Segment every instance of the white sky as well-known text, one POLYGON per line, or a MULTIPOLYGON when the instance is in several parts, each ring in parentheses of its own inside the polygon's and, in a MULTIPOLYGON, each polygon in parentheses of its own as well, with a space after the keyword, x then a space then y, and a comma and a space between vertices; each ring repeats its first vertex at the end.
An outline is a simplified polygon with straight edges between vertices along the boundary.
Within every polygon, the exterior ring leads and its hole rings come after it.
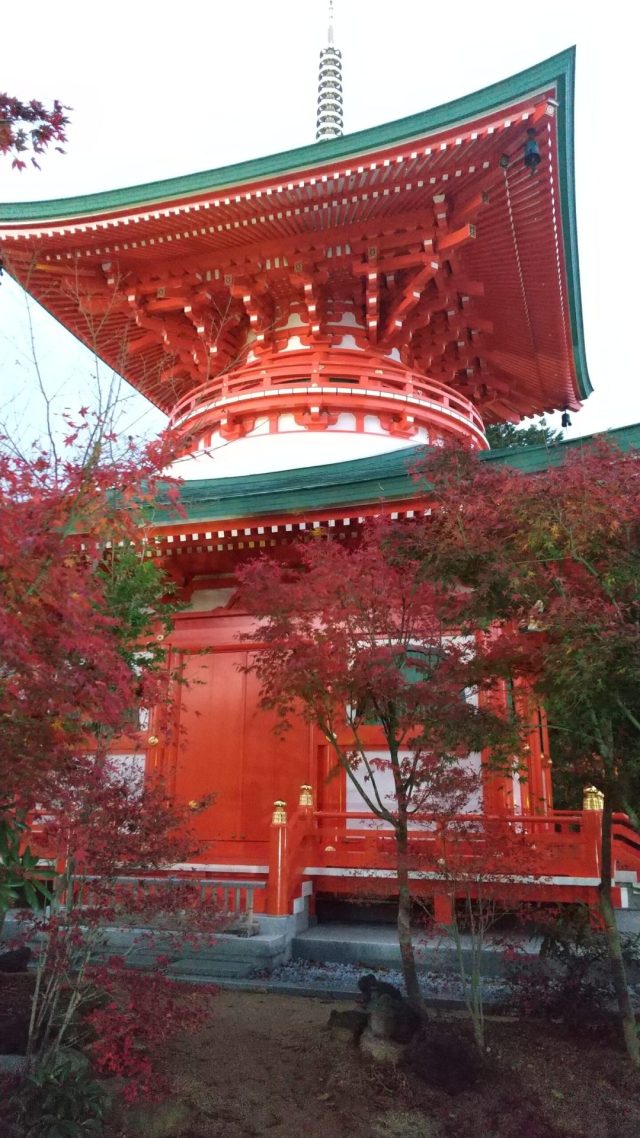
MULTIPOLYGON (((7 161, 0 165, 0 201, 63 197, 186 174, 307 144, 314 139, 318 51, 326 42, 326 0, 245 0, 241 3, 195 0, 183 5, 115 0, 100 5, 77 0, 32 0, 26 9, 15 3, 3 8, 0 88, 23 99, 60 100, 73 107, 66 156, 45 155, 41 171, 12 172, 7 161)), ((346 133, 421 111, 509 76, 573 44, 577 46, 576 123, 576 165, 582 294, 588 360, 594 391, 568 433, 572 436, 640 421, 640 387, 631 355, 637 329, 636 274, 640 261, 636 171, 640 151, 637 122, 638 54, 631 3, 611 0, 605 6, 585 0, 539 0, 534 6, 513 0, 457 0, 455 4, 410 0, 336 0, 336 43, 343 52, 346 133)), ((22 295, 6 277, 0 291, 0 418, 21 421, 23 434, 35 434, 40 412, 29 328, 22 295)), ((86 401, 96 364, 51 318, 37 310, 32 315, 40 369, 48 388, 73 410, 86 401)), ((163 419, 138 397, 127 406, 128 422, 152 431, 163 419)))

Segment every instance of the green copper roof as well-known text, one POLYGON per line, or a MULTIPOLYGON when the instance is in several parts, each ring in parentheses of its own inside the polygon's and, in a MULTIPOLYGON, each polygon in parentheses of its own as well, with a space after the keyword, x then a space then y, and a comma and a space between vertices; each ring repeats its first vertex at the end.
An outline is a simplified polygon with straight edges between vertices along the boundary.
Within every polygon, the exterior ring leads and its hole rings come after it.
MULTIPOLYGON (((567 118, 572 129, 572 97, 575 50, 570 49, 513 76, 468 95, 426 111, 369 129, 273 155, 194 174, 126 188, 70 198, 36 202, 0 204, 0 222, 19 222, 45 220, 123 210, 197 195, 320 165, 402 143, 477 118, 554 84, 558 87, 561 120, 567 118)), ((571 145, 571 130, 564 145, 571 145)))
POLYGON ((320 466, 255 475, 190 481, 180 484, 180 498, 189 521, 239 519, 268 515, 291 516, 303 520, 305 513, 325 508, 337 509, 407 498, 416 492, 409 472, 423 452, 424 447, 412 447, 385 455, 320 466))
MULTIPOLYGON (((301 520, 317 511, 368 506, 377 503, 406 501, 423 492, 410 473, 424 453, 424 447, 416 446, 374 457, 315 467, 247 476, 192 481, 181 484, 181 500, 189 523, 258 518, 263 516, 294 517, 301 520)), ((595 438, 605 438, 625 450, 640 447, 640 423, 598 435, 563 441, 548 447, 543 445, 518 449, 506 448, 483 452, 481 457, 484 462, 506 464, 528 474, 560 463, 567 452, 587 445, 595 438)), ((156 516, 156 522, 180 526, 180 520, 166 514, 156 516)))
POLYGON ((484 461, 506 464, 527 473, 534 473, 561 463, 568 451, 578 450, 598 439, 610 442, 625 452, 631 449, 640 449, 640 424, 633 424, 611 430, 560 442, 550 446, 542 445, 518 448, 501 448, 483 452, 481 456, 484 461))

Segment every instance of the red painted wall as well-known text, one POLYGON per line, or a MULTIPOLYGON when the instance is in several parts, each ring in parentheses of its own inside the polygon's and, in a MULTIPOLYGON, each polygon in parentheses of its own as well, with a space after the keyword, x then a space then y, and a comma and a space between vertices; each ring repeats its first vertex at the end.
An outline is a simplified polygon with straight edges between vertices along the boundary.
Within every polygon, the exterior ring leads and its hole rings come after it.
POLYGON ((259 707, 259 684, 255 675, 244 671, 252 652, 238 642, 239 635, 251 629, 248 617, 222 614, 187 613, 178 618, 172 639, 172 667, 180 667, 186 683, 178 686, 179 709, 173 743, 159 757, 178 799, 187 802, 201 800, 205 795, 216 795, 213 806, 194 818, 194 829, 206 845, 201 857, 206 862, 264 863, 274 800, 283 798, 292 812, 296 808, 301 783, 316 782, 317 749, 311 728, 300 718, 282 738, 274 734, 275 715, 259 707))

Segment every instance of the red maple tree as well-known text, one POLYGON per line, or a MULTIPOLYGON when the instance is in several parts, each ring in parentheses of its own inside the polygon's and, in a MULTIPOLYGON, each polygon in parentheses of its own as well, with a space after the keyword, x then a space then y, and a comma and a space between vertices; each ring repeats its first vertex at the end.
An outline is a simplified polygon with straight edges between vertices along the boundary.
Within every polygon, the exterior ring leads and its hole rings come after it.
POLYGON ((243 600, 260 621, 258 636, 262 646, 252 665, 262 684, 262 704, 277 711, 281 726, 300 710, 327 738, 337 762, 359 794, 365 807, 394 832, 398 894, 398 932, 407 995, 417 1007, 421 1002, 411 936, 411 828, 432 814, 454 814, 464 808, 476 779, 459 760, 471 751, 484 749, 490 741, 513 745, 513 725, 464 691, 481 683, 478 653, 468 639, 456 637, 441 617, 442 599, 431 584, 421 578, 421 562, 396 557, 396 528, 382 521, 368 525, 357 545, 321 537, 294 547, 289 565, 264 558, 247 567, 242 576, 243 600))
POLYGON ((159 976, 131 978, 125 961, 95 962, 108 944, 108 926, 122 921, 144 927, 168 920, 180 942, 217 924, 215 904, 203 907, 199 888, 170 880, 148 885, 149 871, 187 860, 199 850, 192 833, 193 810, 173 803, 162 780, 143 775, 139 762, 121 764, 118 751, 142 758, 148 730, 141 732, 140 709, 155 709, 152 730, 160 732, 172 682, 166 666, 165 638, 174 608, 169 585, 149 550, 148 531, 158 503, 170 510, 177 489, 161 475, 174 453, 169 436, 142 447, 131 440, 115 454, 116 440, 84 410, 68 434, 66 456, 43 453, 24 458, 6 441, 0 460, 0 924, 8 907, 26 897, 36 912, 21 926, 23 939, 37 947, 37 966, 27 1058, 39 1079, 63 1073, 82 1012, 103 993, 95 1027, 110 1032, 91 1052, 96 1068, 129 1078, 128 1094, 148 1089, 154 1049, 168 1029, 180 1029, 176 990, 159 976), (161 1031, 147 1021, 152 1003, 164 1018, 161 1031), (48 912, 38 904, 38 888, 47 889, 48 912))
MULTIPOLYGON (((0 751, 0 838, 16 854, 16 832, 24 846, 24 822, 35 805, 55 798, 57 782, 77 771, 87 753, 104 757, 115 735, 138 735, 138 709, 162 705, 166 698, 167 682, 163 642, 173 608, 162 573, 146 555, 145 531, 149 506, 158 498, 161 471, 173 446, 168 438, 141 449, 132 442, 114 459, 105 440, 98 440, 88 453, 73 454, 72 443, 64 461, 41 452, 29 460, 6 449, 0 452, 0 718, 3 730, 0 751)), ((0 890, 0 912, 11 900, 6 856, 0 890)))
MULTIPOLYGON (((66 130, 69 120, 65 112, 69 109, 56 99, 50 107, 34 99, 26 103, 6 93, 0 93, 0 154, 12 156, 12 167, 19 170, 26 168, 25 157, 31 152, 30 162, 38 168, 38 159, 53 143, 64 144, 66 140, 66 130)), ((62 153, 60 144, 54 148, 62 153)))
POLYGON ((456 616, 466 628, 490 627, 494 674, 529 678, 546 707, 551 728, 555 730, 554 770, 577 804, 587 781, 603 791, 599 900, 600 913, 609 946, 613 980, 630 1057, 640 1064, 637 1034, 626 982, 622 950, 612 902, 612 835, 615 812, 623 811, 637 820, 640 785, 640 506, 640 469, 637 452, 624 453, 606 442, 590 442, 550 454, 547 468, 528 475, 506 465, 489 462, 457 449, 429 456, 423 472, 435 510, 411 556, 420 558, 426 579, 456 597, 456 616))

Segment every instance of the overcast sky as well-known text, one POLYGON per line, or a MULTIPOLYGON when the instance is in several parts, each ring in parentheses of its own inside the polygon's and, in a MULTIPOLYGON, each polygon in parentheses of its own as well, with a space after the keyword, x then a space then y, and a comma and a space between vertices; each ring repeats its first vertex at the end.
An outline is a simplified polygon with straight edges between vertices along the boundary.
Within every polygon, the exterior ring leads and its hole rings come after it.
MULTIPOLYGON (((40 171, 12 172, 7 161, 0 168, 0 201, 63 197, 191 173, 307 144, 314 139, 318 51, 326 42, 327 0, 251 0, 145 4, 112 0, 108 4, 31 0, 27 9, 15 3, 3 9, 0 89, 25 100, 58 98, 72 108, 66 156, 46 155, 40 171)), ((343 52, 346 133, 421 111, 509 76, 573 44, 577 45, 576 146, 578 225, 587 356, 594 390, 568 434, 577 435, 640 421, 640 392, 633 346, 638 318, 636 304, 640 241, 638 234, 638 49, 630 18, 635 6, 615 0, 604 5, 572 0, 540 0, 534 5, 498 0, 457 0, 456 4, 411 0, 336 0, 336 43, 343 52)), ((22 422, 23 433, 35 432, 37 380, 32 361, 32 341, 22 296, 6 277, 0 291, 0 404, 22 422)), ((72 409, 84 401, 94 365, 87 353, 49 318, 37 311, 33 315, 34 339, 44 380, 72 409)), ((163 419, 137 399, 128 406, 128 421, 152 431, 163 419)))

